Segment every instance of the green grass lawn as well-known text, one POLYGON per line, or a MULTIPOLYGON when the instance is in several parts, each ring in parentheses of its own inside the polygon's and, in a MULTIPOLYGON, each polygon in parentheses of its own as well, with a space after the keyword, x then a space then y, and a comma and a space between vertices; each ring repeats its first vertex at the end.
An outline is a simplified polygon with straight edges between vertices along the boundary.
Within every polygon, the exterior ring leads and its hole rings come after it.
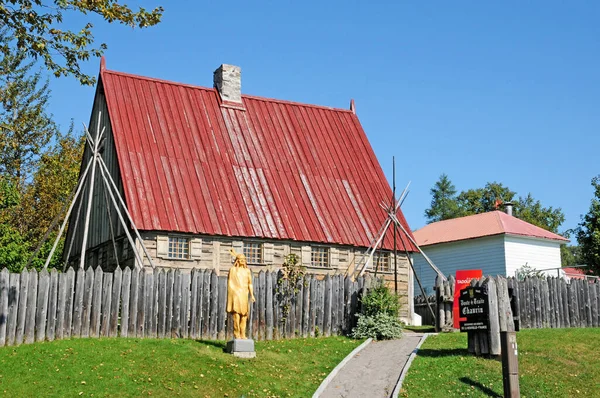
POLYGON ((134 396, 255 397, 306 397, 311 396, 321 382, 338 363, 362 341, 339 337, 256 342, 257 359, 239 359, 223 352, 225 342, 180 340, 134 339, 76 339, 0 348, 0 394, 17 397, 52 396, 134 396))
MULTIPOLYGON (((519 356, 520 388, 522 397, 572 397, 577 396, 600 397, 600 329, 595 328, 587 329, 550 329, 524 330, 517 333, 519 356)), ((401 397, 448 397, 461 396, 484 397, 502 397, 503 391, 501 362, 493 359, 477 358, 468 354, 466 333, 453 333, 429 337, 422 346, 410 369, 404 382, 401 397)))

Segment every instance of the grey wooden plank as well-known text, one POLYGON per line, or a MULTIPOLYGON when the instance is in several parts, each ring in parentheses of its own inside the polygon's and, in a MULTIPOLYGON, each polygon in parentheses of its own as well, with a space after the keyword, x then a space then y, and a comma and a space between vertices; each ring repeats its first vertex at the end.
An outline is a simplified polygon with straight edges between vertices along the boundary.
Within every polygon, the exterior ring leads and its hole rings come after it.
POLYGON ((199 271, 195 267, 191 272, 191 279, 190 302, 189 308, 190 306, 189 338, 196 339, 198 335, 197 330, 196 321, 198 317, 197 309, 198 297, 198 287, 199 271))
POLYGON ((111 302, 109 320, 109 337, 118 337, 118 329, 119 313, 121 305, 121 299, 122 281, 123 273, 120 267, 117 267, 114 272, 113 277, 111 293, 111 302))
POLYGON ((46 336, 46 329, 48 305, 48 301, 50 285, 50 276, 47 270, 43 269, 38 275, 38 291, 36 307, 35 326, 35 341, 44 341, 46 336))
POLYGON ((217 309, 217 326, 216 324, 217 339, 224 340, 226 337, 227 332, 225 328, 226 319, 227 315, 226 310, 227 281, 227 277, 218 277, 218 295, 219 297, 217 309))
MULTIPOLYGON (((254 340, 260 340, 258 322, 259 304, 260 298, 258 292, 258 275, 254 273, 252 277, 253 283, 253 290, 255 297, 256 301, 250 305, 250 314, 248 322, 250 335, 254 340)), ((272 332, 275 333, 275 331, 272 332)))
POLYGON ((579 323, 578 327, 585 327, 585 304, 583 294, 583 288, 582 284, 580 280, 577 280, 573 282, 575 282, 577 299, 578 304, 576 308, 579 310, 579 323))
POLYGON ((65 295, 65 312, 64 317, 63 338, 70 338, 72 335, 73 321, 75 301, 75 286, 77 274, 71 266, 66 273, 65 284, 66 282, 65 295))
POLYGON ((542 321, 542 328, 550 328, 549 309, 549 295, 547 281, 545 278, 539 278, 540 284, 541 313, 542 321))
POLYGON ((56 329, 55 338, 58 340, 64 337, 66 297, 66 273, 58 273, 58 283, 57 304, 56 325, 56 329))
POLYGON ((498 308, 498 299, 496 283, 494 278, 488 277, 485 282, 487 286, 488 296, 489 324, 489 350, 491 355, 501 355, 500 333, 500 329, 498 308))
POLYGON ((273 293, 274 295, 273 277, 272 272, 268 271, 265 275, 265 327, 265 332, 264 339, 269 340, 273 339, 274 318, 273 309, 273 293))
POLYGON ((143 308, 144 316, 144 336, 148 338, 156 337, 152 335, 153 300, 154 296, 154 274, 153 269, 150 268, 145 271, 144 294, 144 304, 143 308))
POLYGON ((302 309, 302 337, 308 337, 310 331, 309 329, 310 307, 310 277, 307 275, 305 275, 302 282, 303 284, 303 289, 302 302, 303 300, 302 309))
POLYGON ((93 293, 91 313, 90 324, 90 332, 89 330, 90 337, 99 337, 100 333, 101 320, 102 310, 102 293, 104 273, 102 271, 101 267, 97 266, 94 272, 94 276, 93 293))
POLYGON ((565 302, 565 297, 563 291, 564 287, 566 290, 564 283, 564 279, 560 278, 557 278, 557 293, 559 302, 560 318, 560 328, 566 328, 568 323, 568 303, 565 302))
POLYGON ((553 276, 552 281, 554 307, 555 328, 560 328, 562 321, 561 317, 560 300, 559 279, 554 277, 553 276))
POLYGON ((336 335, 338 334, 338 314, 339 292, 339 275, 333 275, 332 278, 331 303, 331 334, 336 335))
POLYGON ((0 273, 0 347, 4 347, 6 343, 7 327, 8 316, 9 300, 9 290, 10 276, 7 268, 4 268, 0 273))
POLYGON ((131 290, 132 271, 130 267, 126 267, 123 271, 121 287, 121 312, 120 310, 121 317, 119 335, 122 337, 128 337, 129 333, 130 308, 131 290))
POLYGON ((345 310, 345 279, 343 275, 339 273, 338 278, 339 281, 338 284, 339 289, 338 294, 338 307, 337 312, 338 310, 337 324, 338 334, 344 334, 344 328, 345 322, 344 318, 345 310))
POLYGON ((258 301, 258 318, 257 332, 259 339, 263 340, 267 339, 266 312, 267 297, 266 286, 266 276, 265 271, 261 270, 258 275, 258 286, 256 286, 258 292, 255 295, 258 301))
MULTIPOLYGON (((272 309, 272 330, 271 334, 273 339, 276 339, 280 337, 279 332, 279 327, 280 319, 279 312, 281 305, 277 290, 278 282, 278 271, 271 271, 268 275, 271 281, 270 280, 271 287, 270 298, 272 309)), ((253 306, 253 310, 256 315, 254 324, 256 325, 256 334, 258 339, 258 314, 259 310, 257 290, 259 282, 258 275, 254 275, 254 289, 257 301, 253 306)), ((266 301, 268 297, 265 294, 265 319, 266 317, 266 311, 267 303, 266 301)), ((264 280, 266 284, 267 275, 264 280)))
POLYGON ((309 291, 310 289, 309 300, 309 333, 311 337, 315 337, 316 317, 316 310, 318 303, 317 296, 318 288, 317 286, 318 282, 315 278, 314 275, 310 275, 310 286, 309 291))
POLYGON ((164 338, 166 334, 166 317, 167 311, 166 307, 167 299, 166 301, 167 293, 167 275, 164 269, 160 269, 158 272, 158 283, 157 287, 158 293, 158 301, 157 305, 158 309, 157 314, 157 338, 164 338))
POLYGON ((27 303, 29 295, 28 288, 29 290, 29 272, 24 269, 20 275, 19 303, 17 314, 17 327, 15 333, 15 345, 20 345, 23 341, 25 332, 25 328, 27 316, 27 303))
POLYGON ((25 343, 30 344, 34 342, 35 336, 36 313, 36 309, 38 292, 38 274, 35 270, 29 271, 29 285, 27 294, 27 298, 25 330, 25 343))
POLYGON ((301 337, 303 332, 302 328, 303 326, 303 294, 304 288, 303 279, 297 280, 296 291, 294 298, 295 316, 294 329, 294 337, 301 337))
POLYGON ((103 273, 103 280, 100 303, 101 301, 100 316, 100 331, 99 335, 102 337, 108 337, 110 334, 110 318, 112 303, 113 273, 103 273))
POLYGON ((171 338, 181 338, 181 319, 182 285, 181 271, 178 269, 176 269, 174 275, 173 300, 173 316, 171 338))
POLYGON ((209 270, 205 270, 203 278, 202 299, 202 339, 208 339, 210 335, 210 330, 209 326, 210 322, 210 301, 211 279, 211 273, 209 270))
MULTIPOLYGON (((72 267, 69 269, 73 271, 73 282, 74 292, 73 297, 72 323, 71 332, 73 337, 81 337, 83 321, 84 300, 86 289, 85 278, 86 280, 86 273, 83 269, 79 269, 76 274, 72 267)), ((66 324, 67 323, 69 314, 66 312, 65 325, 65 338, 68 338, 67 333, 70 331, 66 324)), ((69 293, 67 290, 67 301, 69 301, 69 293)), ((66 274, 68 279, 69 270, 66 274)), ((89 329, 89 320, 88 322, 88 331, 89 329)))
POLYGON ((597 290, 598 285, 597 283, 593 283, 589 285, 590 291, 591 310, 592 314, 592 327, 598 327, 599 323, 598 322, 598 288, 597 290))
POLYGON ((48 341, 54 341, 55 337, 56 329, 57 303, 58 299, 58 275, 57 270, 53 268, 50 272, 50 284, 48 300, 47 325, 46 330, 46 334, 48 341))
POLYGON ((140 269, 138 276, 138 298, 136 312, 136 329, 135 333, 136 337, 141 338, 145 337, 146 317, 145 310, 146 312, 146 301, 147 299, 146 294, 146 290, 147 269, 140 269))
POLYGON ((90 330, 92 307, 93 302, 94 286, 94 282, 95 276, 94 271, 90 266, 85 272, 84 284, 83 297, 82 315, 81 326, 81 337, 85 338, 90 336, 90 330))
POLYGON ((20 293, 20 281, 21 275, 17 273, 10 273, 9 279, 8 306, 7 333, 7 345, 11 346, 15 344, 15 340, 16 332, 18 321, 18 312, 20 293))
POLYGON ((158 269, 154 269, 153 293, 152 304, 152 316, 151 329, 151 333, 154 338, 158 337, 158 320, 159 310, 158 306, 159 296, 159 275, 160 269, 156 268, 158 269))
POLYGON ((586 327, 591 327, 593 326, 592 315, 592 307, 591 302, 590 285, 589 283, 586 279, 583 284, 584 288, 584 295, 586 314, 586 327))
POLYGON ((197 272, 197 285, 196 290, 197 288, 196 301, 196 309, 195 328, 196 332, 195 339, 200 339, 202 335, 202 326, 203 304, 203 292, 204 276, 205 270, 200 268, 197 272))
POLYGON ((217 316, 219 296, 218 281, 218 277, 214 269, 211 274, 211 296, 210 309, 209 328, 209 332, 210 338, 215 339, 217 338, 217 316))
POLYGON ((351 332, 352 324, 351 301, 352 299, 352 279, 350 275, 349 275, 344 278, 344 333, 348 334, 351 332))
POLYGON ((182 300, 180 320, 181 326, 181 338, 189 338, 189 320, 190 298, 190 294, 191 274, 187 272, 182 273, 182 300))
POLYGON ((325 290, 325 280, 317 281, 317 292, 316 315, 316 328, 318 328, 318 332, 319 336, 322 336, 324 331, 324 312, 325 290))
POLYGON ((173 331, 172 327, 173 321, 173 311, 174 303, 173 299, 174 291, 174 280, 175 272, 172 268, 166 271, 166 305, 165 328, 165 337, 169 338, 173 337, 173 331))
POLYGON ((129 303, 128 330, 127 337, 136 337, 137 333, 137 314, 139 297, 140 275, 141 271, 137 268, 131 270, 130 298, 129 303))
POLYGON ((324 336, 328 337, 331 335, 332 309, 332 300, 333 302, 332 293, 332 279, 330 275, 326 275, 324 281, 324 285, 323 300, 324 304, 323 311, 323 332, 324 336))

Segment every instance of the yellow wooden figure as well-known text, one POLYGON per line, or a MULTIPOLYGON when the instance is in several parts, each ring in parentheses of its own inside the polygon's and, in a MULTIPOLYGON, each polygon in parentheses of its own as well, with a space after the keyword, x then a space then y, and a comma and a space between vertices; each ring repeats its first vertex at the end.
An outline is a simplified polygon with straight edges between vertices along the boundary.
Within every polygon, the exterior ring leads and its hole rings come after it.
POLYGON ((237 254, 233 249, 229 252, 235 257, 235 261, 228 274, 227 304, 226 311, 232 314, 234 330, 234 339, 246 339, 246 326, 248 317, 249 307, 248 296, 250 295, 251 302, 255 302, 255 298, 253 293, 252 272, 248 269, 246 259, 244 254, 237 254))

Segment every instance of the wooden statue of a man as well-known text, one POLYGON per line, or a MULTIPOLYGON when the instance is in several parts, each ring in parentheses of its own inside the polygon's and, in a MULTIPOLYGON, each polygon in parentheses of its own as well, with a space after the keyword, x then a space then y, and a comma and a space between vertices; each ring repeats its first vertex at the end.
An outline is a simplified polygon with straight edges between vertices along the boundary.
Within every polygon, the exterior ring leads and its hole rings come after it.
POLYGON ((235 261, 228 274, 227 304, 226 311, 232 314, 234 330, 234 339, 246 339, 246 327, 249 309, 248 295, 253 303, 255 300, 253 293, 252 274, 249 268, 248 270, 246 259, 244 254, 237 254, 232 249, 231 254, 235 256, 235 261))

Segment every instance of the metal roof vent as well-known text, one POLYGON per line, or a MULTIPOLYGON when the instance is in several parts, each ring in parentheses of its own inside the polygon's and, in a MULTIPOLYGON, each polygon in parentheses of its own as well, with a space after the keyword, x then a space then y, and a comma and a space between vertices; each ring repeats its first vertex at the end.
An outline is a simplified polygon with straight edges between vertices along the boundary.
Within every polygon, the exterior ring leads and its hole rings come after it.
POLYGON ((503 204, 503 205, 505 209, 506 214, 510 216, 513 216, 513 203, 511 202, 507 202, 503 204))

